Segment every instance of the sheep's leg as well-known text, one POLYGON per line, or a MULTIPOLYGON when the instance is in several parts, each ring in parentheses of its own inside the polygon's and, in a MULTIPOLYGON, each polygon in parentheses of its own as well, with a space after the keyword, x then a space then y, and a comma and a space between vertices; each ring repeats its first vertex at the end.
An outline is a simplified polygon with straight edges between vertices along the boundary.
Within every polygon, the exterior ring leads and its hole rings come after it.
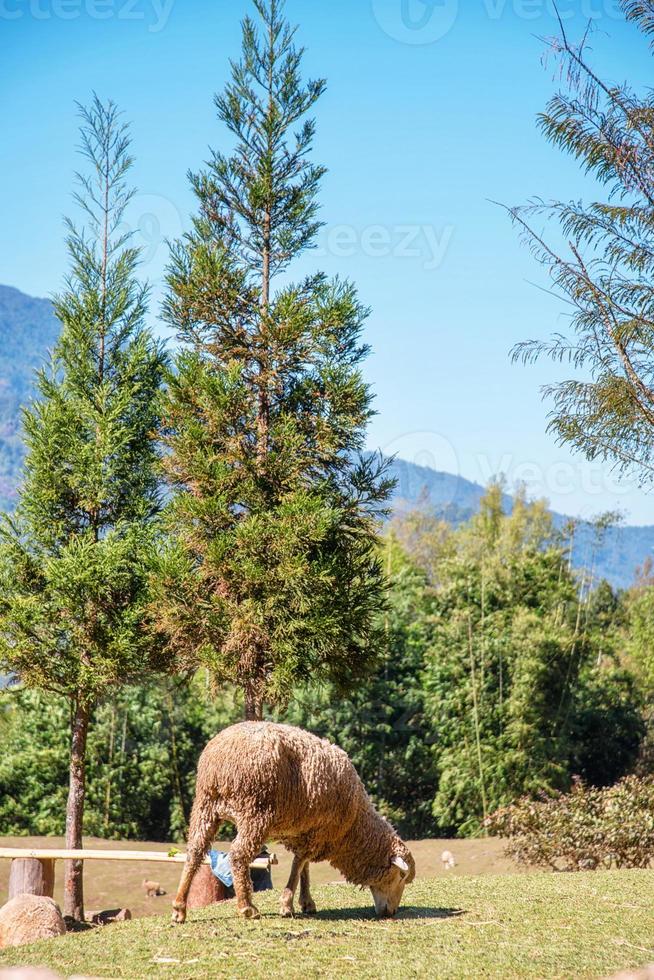
POLYGON ((265 831, 249 827, 245 829, 239 829, 238 833, 230 848, 230 856, 238 913, 245 918, 260 918, 260 914, 252 902, 252 884, 249 867, 252 861, 260 852, 266 836, 265 831))
POLYGON ((213 801, 206 799, 196 798, 191 817, 186 860, 173 906, 173 923, 182 924, 186 921, 187 904, 188 896, 194 876, 202 863, 214 838, 220 819, 213 801))
POLYGON ((294 913, 293 904, 295 893, 297 889, 298 883, 304 873, 304 869, 307 863, 306 859, 294 854, 290 875, 286 887, 282 893, 280 914, 284 917, 292 917, 294 913))
POLYGON ((303 914, 315 914, 317 910, 314 902, 310 893, 310 875, 309 871, 310 865, 307 860, 302 869, 300 880, 300 903, 303 914))

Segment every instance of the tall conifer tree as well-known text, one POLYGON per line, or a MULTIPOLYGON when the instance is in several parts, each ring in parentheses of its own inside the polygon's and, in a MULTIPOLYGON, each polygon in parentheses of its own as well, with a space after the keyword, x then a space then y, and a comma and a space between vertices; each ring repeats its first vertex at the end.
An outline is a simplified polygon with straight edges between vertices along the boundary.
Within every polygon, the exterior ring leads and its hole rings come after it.
MULTIPOLYGON (((70 781, 66 825, 67 848, 82 847, 86 740, 94 706, 118 684, 145 671, 152 665, 151 640, 143 625, 147 599, 147 561, 153 546, 153 520, 159 509, 156 448, 152 438, 158 424, 158 403, 165 357, 144 326, 147 294, 136 278, 138 253, 120 227, 131 193, 126 181, 131 164, 129 134, 114 103, 103 104, 95 97, 89 109, 82 108, 81 149, 88 165, 88 175, 78 175, 79 190, 75 197, 86 219, 83 230, 68 222, 68 249, 71 267, 64 292, 55 299, 55 310, 63 328, 52 358, 38 375, 38 396, 23 414, 27 454, 19 505, 13 518, 4 520, 0 554, 0 659, 28 685, 65 695, 71 704, 70 781)), ((82 862, 67 863, 64 912, 83 920, 82 862)))
POLYGON ((169 389, 166 469, 173 493, 169 523, 176 542, 161 559, 157 600, 158 625, 181 664, 203 662, 223 681, 235 682, 244 689, 246 718, 260 718, 263 704, 285 699, 296 681, 325 675, 344 685, 366 667, 375 650, 373 621, 382 603, 382 574, 374 550, 377 516, 391 488, 380 462, 361 455, 372 398, 359 370, 368 348, 360 341, 366 313, 351 283, 317 274, 291 285, 287 275, 292 261, 313 244, 319 228, 317 194, 324 169, 309 162, 315 127, 309 114, 325 88, 323 80, 301 82, 302 50, 295 47, 294 32, 283 19, 281 0, 254 0, 260 28, 248 16, 243 23, 242 60, 232 65, 231 82, 215 101, 219 118, 235 142, 230 156, 215 152, 205 171, 191 178, 199 209, 191 230, 173 249, 166 313, 182 348, 169 389))

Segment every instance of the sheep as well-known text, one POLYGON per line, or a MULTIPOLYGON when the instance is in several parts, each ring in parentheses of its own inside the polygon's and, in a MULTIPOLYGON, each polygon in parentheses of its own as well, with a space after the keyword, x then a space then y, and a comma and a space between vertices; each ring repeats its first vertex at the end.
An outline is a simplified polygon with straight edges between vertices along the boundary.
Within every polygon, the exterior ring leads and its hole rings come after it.
POLYGON ((371 888, 376 914, 382 917, 396 914, 405 886, 416 877, 413 856, 389 823, 375 810, 356 771, 345 752, 325 740, 295 727, 263 722, 243 722, 224 730, 205 747, 198 765, 195 803, 192 811, 186 861, 173 907, 173 923, 185 923, 188 893, 195 874, 209 848, 220 822, 228 820, 236 824, 237 834, 230 851, 238 914, 245 918, 259 918, 259 912, 253 904, 249 865, 269 837, 281 841, 294 855, 290 877, 281 897, 281 916, 292 917, 295 892, 300 885, 300 907, 306 915, 317 911, 310 892, 309 863, 326 860, 354 884, 371 888))
POLYGON ((12 946, 17 946, 65 934, 66 928, 59 908, 51 898, 26 894, 21 894, 10 901, 0 909, 0 949, 12 946))
POLYGON ((443 865, 443 869, 446 871, 453 869, 456 865, 455 859, 451 851, 446 850, 442 852, 441 860, 443 865))

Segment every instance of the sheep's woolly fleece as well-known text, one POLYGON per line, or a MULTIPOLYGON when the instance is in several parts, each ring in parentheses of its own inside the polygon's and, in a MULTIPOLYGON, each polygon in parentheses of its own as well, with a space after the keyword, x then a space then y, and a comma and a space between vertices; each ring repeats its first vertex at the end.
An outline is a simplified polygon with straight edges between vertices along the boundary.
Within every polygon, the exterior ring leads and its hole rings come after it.
MULTIPOLYGON (((174 908, 183 907, 193 872, 208 847, 219 821, 229 819, 237 825, 239 835, 232 848, 233 864, 252 859, 265 839, 275 839, 286 845, 301 862, 329 861, 352 883, 385 890, 394 869, 390 862, 399 858, 407 870, 407 884, 416 875, 412 855, 390 824, 375 810, 356 771, 345 752, 328 742, 298 728, 262 722, 246 722, 227 728, 209 743, 200 759, 189 843, 189 861, 174 908)), ((249 901, 247 883, 243 883, 244 901, 249 901)))

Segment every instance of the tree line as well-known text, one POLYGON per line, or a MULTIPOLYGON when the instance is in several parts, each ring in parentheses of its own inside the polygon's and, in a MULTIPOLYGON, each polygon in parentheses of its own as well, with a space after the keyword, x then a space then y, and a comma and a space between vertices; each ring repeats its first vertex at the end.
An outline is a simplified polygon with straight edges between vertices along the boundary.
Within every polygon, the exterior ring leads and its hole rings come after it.
MULTIPOLYGON (((302 80, 302 54, 278 0, 254 0, 255 15, 244 19, 242 53, 215 108, 232 150, 213 152, 205 168, 189 178, 198 205, 188 233, 172 245, 162 317, 178 339, 174 355, 165 350, 147 327, 148 289, 138 277, 139 252, 120 224, 131 199, 132 136, 115 104, 95 98, 80 110, 83 167, 77 178, 78 222, 66 222, 70 270, 55 304, 61 336, 38 375, 36 399, 23 412, 26 458, 19 505, 0 530, 0 660, 25 686, 15 707, 0 718, 16 753, 3 777, 9 787, 39 746, 61 765, 62 724, 68 724, 67 847, 80 848, 90 768, 88 825, 108 833, 177 833, 184 825, 190 762, 212 723, 236 716, 284 716, 339 738, 389 812, 414 827, 473 832, 490 811, 517 793, 564 784, 575 771, 601 781, 634 763, 641 750, 643 680, 625 659, 649 631, 649 586, 627 600, 576 582, 543 507, 519 498, 511 516, 503 515, 495 487, 469 526, 454 532, 418 511, 379 537, 392 485, 382 459, 363 452, 373 397, 363 377, 365 308, 350 281, 315 273, 293 283, 294 261, 316 241, 322 167, 311 162, 315 107, 326 86, 323 80, 302 80), (610 646, 626 607, 634 622, 623 645, 610 646), (149 793, 128 803, 138 778, 149 793), (206 691, 236 698, 214 706, 206 691), (24 744, 31 724, 40 739, 24 744)), ((571 333, 543 349, 581 369, 583 377, 553 389, 555 433, 591 458, 598 456, 651 477, 652 389, 652 94, 605 84, 588 65, 586 41, 575 48, 561 27, 557 51, 567 66, 568 92, 557 95, 541 121, 547 138, 572 153, 609 188, 609 203, 552 206, 570 244, 571 257, 559 257, 520 208, 511 212, 572 306, 571 333)), ((25 793, 9 789, 1 802, 3 827, 60 826, 24 769, 25 793)), ((66 870, 66 914, 83 918, 82 864, 73 861, 66 870)), ((623 0, 625 15, 648 34, 654 22, 650 4, 623 0)), ((544 351, 538 343, 518 351, 529 358, 544 351)))
MULTIPOLYGON (((568 537, 554 529, 545 505, 518 496, 511 514, 503 512, 501 484, 490 485, 478 516, 456 529, 422 509, 394 517, 377 548, 389 585, 386 608, 378 617, 379 644, 376 667, 345 697, 332 681, 298 683, 287 706, 267 709, 268 718, 300 725, 336 741, 349 753, 377 805, 408 838, 479 834, 488 815, 521 797, 568 790, 577 777, 594 788, 613 785, 627 773, 652 773, 654 666, 654 578, 651 567, 643 568, 632 589, 617 593, 605 582, 588 582, 583 590, 569 563, 568 537)), ((97 709, 89 743, 86 832, 94 835, 177 841, 183 837, 192 801, 195 764, 204 744, 217 730, 242 716, 242 696, 233 684, 216 691, 213 673, 203 668, 188 677, 172 677, 127 687, 97 709)), ((20 688, 10 696, 11 709, 4 716, 3 744, 8 748, 0 764, 0 833, 63 833, 68 708, 65 700, 20 688)))

